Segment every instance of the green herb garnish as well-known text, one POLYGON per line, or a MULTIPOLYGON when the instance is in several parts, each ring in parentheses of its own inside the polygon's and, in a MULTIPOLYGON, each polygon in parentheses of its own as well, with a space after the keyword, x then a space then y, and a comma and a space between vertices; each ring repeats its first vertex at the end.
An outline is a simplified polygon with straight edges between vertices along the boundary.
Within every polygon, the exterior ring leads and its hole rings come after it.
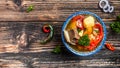
POLYGON ((118 15, 116 21, 110 24, 111 29, 115 32, 118 33, 120 33, 120 15, 118 15))
POLYGON ((58 54, 61 53, 61 47, 60 46, 56 46, 55 49, 53 49, 52 53, 58 54))
POLYGON ((83 46, 88 46, 90 44, 90 40, 88 36, 89 35, 85 35, 83 36, 78 40, 78 44, 82 45, 83 46))
POLYGON ((82 30, 81 29, 77 29, 78 33, 82 30))
POLYGON ((118 15, 117 18, 118 21, 120 21, 120 15, 118 15))
POLYGON ((113 31, 117 33, 120 33, 120 22, 118 21, 111 23, 110 26, 113 31))
POLYGON ((29 12, 33 10, 33 5, 30 5, 27 9, 26 11, 29 12))
POLYGON ((99 30, 93 30, 97 33, 99 33, 99 30))

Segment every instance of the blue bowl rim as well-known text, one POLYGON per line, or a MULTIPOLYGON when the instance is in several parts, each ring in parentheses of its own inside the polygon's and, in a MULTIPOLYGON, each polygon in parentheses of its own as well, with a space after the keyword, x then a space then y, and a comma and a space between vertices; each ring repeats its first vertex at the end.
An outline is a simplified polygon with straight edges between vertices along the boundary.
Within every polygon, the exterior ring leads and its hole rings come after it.
POLYGON ((70 15, 63 24, 62 29, 61 38, 62 36, 62 41, 66 48, 71 52, 76 55, 81 56, 89 56, 95 54, 101 50, 104 45, 104 44, 106 40, 106 35, 107 29, 106 31, 106 26, 100 17, 98 16, 94 13, 87 11, 78 11, 80 12, 76 12, 70 15), (75 50, 71 47, 69 46, 67 42, 64 41, 66 41, 64 37, 64 29, 66 28, 66 24, 70 23, 69 22, 74 16, 81 15, 82 14, 86 14, 94 16, 100 23, 103 27, 104 35, 102 40, 100 44, 95 50, 88 52, 79 52, 75 50))

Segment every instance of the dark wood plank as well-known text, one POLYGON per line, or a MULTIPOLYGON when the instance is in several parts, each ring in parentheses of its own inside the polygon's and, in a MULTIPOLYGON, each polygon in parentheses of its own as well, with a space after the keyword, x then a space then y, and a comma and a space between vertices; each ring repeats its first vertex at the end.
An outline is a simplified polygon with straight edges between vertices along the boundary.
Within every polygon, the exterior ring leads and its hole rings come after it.
POLYGON ((80 57, 73 55, 70 53, 66 51, 65 51, 62 53, 57 55, 47 51, 34 53, 19 53, 15 54, 11 53, 7 54, 6 52, 6 54, 2 54, 1 57, 0 62, 1 60, 1 62, 0 66, 4 68, 5 67, 9 67, 7 68, 13 67, 15 67, 20 68, 18 67, 27 68, 39 68, 43 67, 41 68, 46 67, 44 68, 48 67, 46 68, 50 67, 51 68, 60 67, 64 67, 66 68, 71 67, 69 68, 75 67, 80 68, 78 67, 87 68, 108 68, 106 67, 113 68, 119 68, 120 64, 119 52, 120 50, 118 50, 114 52, 113 52, 106 50, 102 50, 102 51, 92 56, 86 57, 80 57), (13 63, 10 63, 11 62, 13 63))
POLYGON ((80 2, 74 1, 63 1, 65 0, 61 1, 44 1, 34 0, 36 1, 30 0, 24 0, 22 1, 20 6, 18 6, 12 1, 14 0, 8 0, 6 1, 2 0, 0 4, 1 8, 0 6, 0 21, 65 21, 66 18, 71 14, 78 11, 84 10, 93 12, 100 16, 101 18, 106 19, 114 20, 117 14, 118 15, 120 12, 120 7, 119 9, 120 5, 119 6, 120 2, 120 1, 116 0, 115 1, 111 1, 112 5, 115 7, 115 11, 112 13, 111 14, 102 12, 100 8, 99 9, 98 4, 99 0, 92 1, 88 0, 87 2, 83 1, 78 1, 80 2), (26 10, 29 5, 33 5, 34 6, 34 10, 29 13, 26 13, 26 10))
MULTIPOLYGON (((63 46, 61 39, 61 35, 62 23, 64 22, 32 22, 28 23, 20 22, 11 22, 13 23, 9 22, 7 23, 1 22, 0 25, 0 33, 1 31, 0 36, 1 36, 0 39, 0 52, 4 53, 9 52, 22 52, 26 53, 31 52, 40 52, 48 50, 46 51, 52 51, 53 48, 57 45, 58 45, 58 44, 63 46), (47 35, 44 34, 41 29, 44 24, 48 24, 48 23, 52 25, 53 25, 55 33, 52 41, 49 43, 45 45, 43 45, 39 44, 39 41, 45 38, 47 35), (30 43, 28 47, 28 48, 23 50, 19 49, 18 43, 19 39, 17 39, 18 36, 22 34, 22 33, 24 30, 29 37, 30 42, 28 43, 30 43)), ((107 31, 108 35, 107 33, 107 41, 105 42, 109 42, 113 44, 118 50, 120 49, 119 46, 120 42, 118 41, 120 41, 119 34, 115 34, 111 32, 113 31, 110 30, 109 24, 112 22, 104 22, 106 23, 107 31)))

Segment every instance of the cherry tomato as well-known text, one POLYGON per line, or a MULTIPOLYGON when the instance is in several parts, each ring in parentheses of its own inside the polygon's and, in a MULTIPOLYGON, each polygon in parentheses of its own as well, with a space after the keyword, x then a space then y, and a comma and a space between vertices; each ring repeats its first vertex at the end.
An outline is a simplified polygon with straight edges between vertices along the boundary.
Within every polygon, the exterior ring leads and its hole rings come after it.
POLYGON ((114 46, 108 43, 105 44, 105 45, 107 49, 111 50, 112 51, 116 50, 115 49, 114 46))

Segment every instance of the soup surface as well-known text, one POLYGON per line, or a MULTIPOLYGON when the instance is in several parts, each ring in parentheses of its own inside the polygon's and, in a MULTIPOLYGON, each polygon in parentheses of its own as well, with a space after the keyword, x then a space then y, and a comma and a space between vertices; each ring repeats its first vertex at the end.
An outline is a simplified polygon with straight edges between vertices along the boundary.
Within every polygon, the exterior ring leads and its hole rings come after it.
POLYGON ((81 51, 91 51, 93 50, 98 46, 102 39, 104 34, 103 33, 103 28, 102 26, 96 18, 91 15, 78 15, 74 17, 69 21, 69 22, 66 27, 64 31, 64 35, 67 43, 73 48, 76 50, 81 51))

